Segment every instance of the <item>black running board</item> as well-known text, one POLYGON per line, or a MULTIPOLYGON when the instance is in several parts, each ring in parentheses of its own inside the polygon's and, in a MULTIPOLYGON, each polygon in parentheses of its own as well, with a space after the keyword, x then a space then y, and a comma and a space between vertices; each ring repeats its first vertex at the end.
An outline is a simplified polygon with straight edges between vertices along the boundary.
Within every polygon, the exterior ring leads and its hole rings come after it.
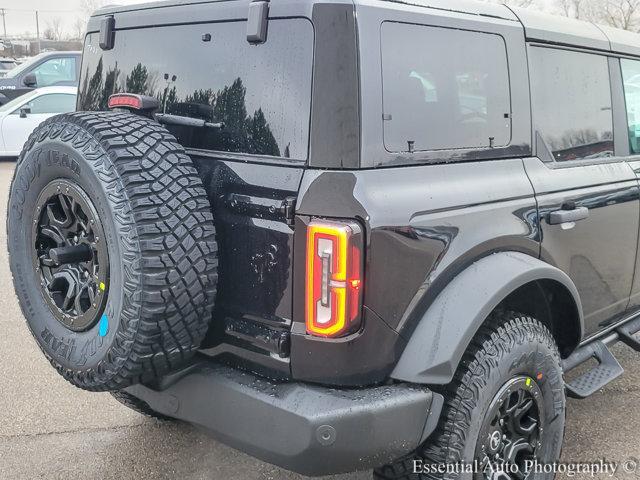
POLYGON ((640 316, 617 327, 604 338, 597 339, 587 344, 582 346, 563 362, 563 368, 565 376, 570 372, 593 358, 598 362, 596 366, 566 384, 567 395, 572 398, 583 399, 591 396, 622 375, 625 371, 611 351, 609 347, 619 342, 624 343, 640 353, 640 341, 634 335, 640 331, 640 316))

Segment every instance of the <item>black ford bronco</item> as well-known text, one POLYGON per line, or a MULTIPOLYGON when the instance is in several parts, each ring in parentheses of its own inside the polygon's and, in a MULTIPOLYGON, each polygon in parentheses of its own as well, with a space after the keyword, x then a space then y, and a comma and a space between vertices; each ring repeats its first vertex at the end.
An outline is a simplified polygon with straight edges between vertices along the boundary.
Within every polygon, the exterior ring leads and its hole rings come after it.
POLYGON ((373 468, 375 478, 543 478, 531 466, 558 462, 564 434, 566 396, 587 398, 624 372, 608 347, 620 340, 640 351, 640 279, 638 247, 640 211, 640 35, 491 4, 457 0, 305 0, 174 1, 99 10, 90 21, 83 54, 77 112, 50 118, 31 135, 18 161, 9 199, 8 241, 15 288, 30 330, 52 365, 70 382, 86 390, 109 391, 128 406, 151 415, 182 419, 200 426, 230 445, 285 468, 313 476, 373 468))

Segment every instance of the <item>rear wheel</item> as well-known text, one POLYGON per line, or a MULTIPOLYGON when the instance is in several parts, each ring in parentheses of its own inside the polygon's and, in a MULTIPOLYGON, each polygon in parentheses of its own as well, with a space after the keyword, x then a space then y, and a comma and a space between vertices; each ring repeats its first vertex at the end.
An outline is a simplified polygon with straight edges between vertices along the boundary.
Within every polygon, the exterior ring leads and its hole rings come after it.
POLYGON ((403 479, 439 479, 510 480, 553 478, 529 472, 532 463, 548 464, 558 461, 561 452, 565 422, 565 395, 560 358, 556 344, 548 329, 535 319, 512 312, 496 311, 474 340, 465 355, 453 382, 445 389, 446 402, 438 430, 413 456, 375 471, 373 477, 380 480, 403 479), (450 471, 458 465, 458 471, 450 471))
POLYGON ((79 112, 54 117, 40 125, 31 135, 19 159, 11 186, 7 226, 11 268, 19 301, 28 325, 43 352, 60 374, 76 386, 89 390, 117 390, 135 383, 150 381, 184 364, 193 356, 209 328, 215 296, 217 277, 217 249, 212 214, 205 190, 192 162, 172 135, 155 121, 126 113, 110 112, 79 112))

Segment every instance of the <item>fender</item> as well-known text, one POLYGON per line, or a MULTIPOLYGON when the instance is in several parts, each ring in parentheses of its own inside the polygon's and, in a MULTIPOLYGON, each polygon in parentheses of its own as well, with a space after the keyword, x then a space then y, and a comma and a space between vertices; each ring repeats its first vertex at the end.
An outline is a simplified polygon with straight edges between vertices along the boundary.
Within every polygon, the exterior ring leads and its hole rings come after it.
POLYGON ((483 258, 473 264, 453 279, 449 285, 438 295, 418 324, 391 376, 393 379, 420 384, 447 384, 451 382, 464 353, 475 335, 489 314, 511 293, 520 287, 535 280, 554 280, 565 286, 574 298, 580 321, 580 339, 584 331, 584 321, 582 307, 578 291, 571 279, 559 269, 526 254, 515 252, 501 252, 483 258))

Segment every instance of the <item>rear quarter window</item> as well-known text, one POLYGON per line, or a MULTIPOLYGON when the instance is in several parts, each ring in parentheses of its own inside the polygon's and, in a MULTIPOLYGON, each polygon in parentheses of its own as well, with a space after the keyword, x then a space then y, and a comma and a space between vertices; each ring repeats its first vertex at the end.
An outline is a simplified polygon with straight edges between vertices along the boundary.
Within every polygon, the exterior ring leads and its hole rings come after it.
POLYGON ((419 25, 385 22, 381 30, 382 54, 384 143, 387 150, 393 152, 486 148, 507 146, 511 139, 511 105, 506 44, 500 35, 419 25))
POLYGON ((117 31, 114 50, 102 51, 98 46, 98 33, 93 33, 87 36, 78 104, 79 110, 106 110, 109 96, 119 92, 142 94, 159 98, 162 112, 206 120, 213 123, 222 122, 226 126, 222 130, 175 126, 167 126, 185 148, 306 160, 308 152, 313 52, 313 26, 305 19, 270 20, 267 43, 253 46, 246 41, 246 25, 244 21, 117 31), (203 41, 207 33, 211 40, 203 41))

